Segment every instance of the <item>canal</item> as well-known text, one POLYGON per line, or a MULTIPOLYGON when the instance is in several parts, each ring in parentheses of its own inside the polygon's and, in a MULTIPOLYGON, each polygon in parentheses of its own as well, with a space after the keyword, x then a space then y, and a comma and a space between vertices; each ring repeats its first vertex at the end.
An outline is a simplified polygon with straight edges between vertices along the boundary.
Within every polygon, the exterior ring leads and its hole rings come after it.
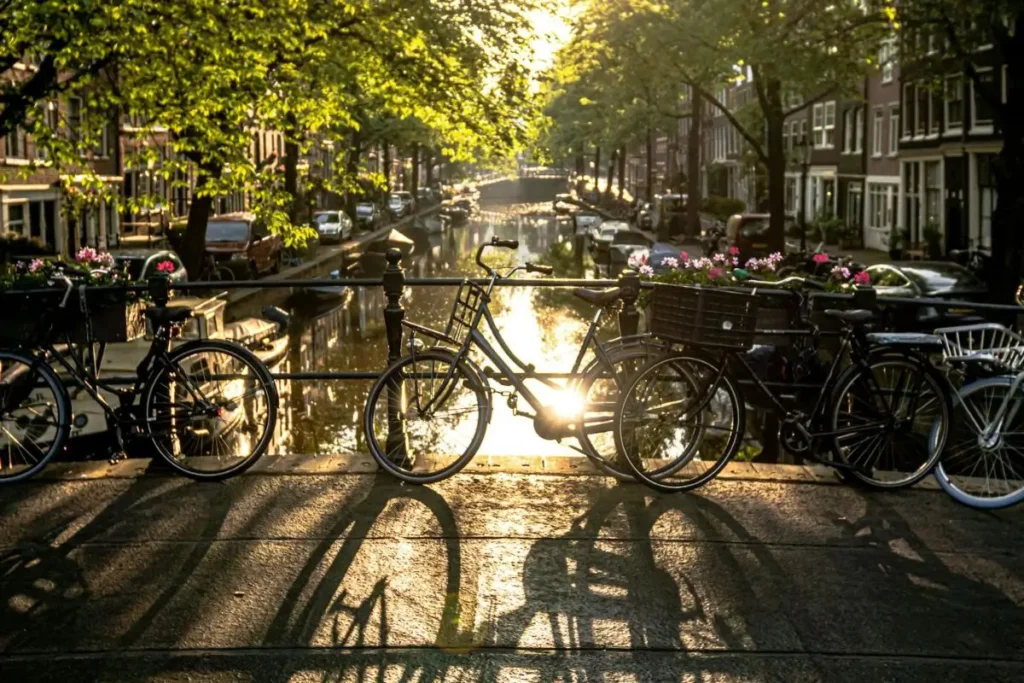
MULTIPOLYGON (((481 277, 485 274, 474 262, 476 247, 493 236, 520 241, 518 253, 490 249, 486 258, 492 264, 510 264, 532 261, 554 264, 556 277, 593 277, 594 269, 581 270, 572 255, 572 225, 549 214, 536 213, 536 206, 520 205, 488 210, 461 227, 445 227, 442 232, 416 234, 416 248, 403 262, 408 277, 481 277)), ((354 288, 339 298, 308 292, 296 292, 288 302, 292 318, 288 354, 273 370, 279 373, 310 372, 380 372, 388 362, 383 311, 385 302, 382 288, 354 288)), ((570 370, 594 309, 561 288, 506 287, 497 289, 490 306, 500 330, 515 353, 542 372, 564 372, 570 370)), ((271 452, 326 455, 367 454, 360 419, 370 381, 280 381, 281 408, 277 442, 271 452)), ((536 436, 530 419, 513 414, 503 397, 496 394, 494 415, 479 453, 483 455, 577 455, 572 438, 560 444, 536 436)), ((407 287, 402 302, 408 320, 443 330, 449 318, 456 287, 407 287)), ((616 316, 607 316, 602 336, 618 336, 616 316)), ((537 395, 548 402, 556 398, 555 391, 534 382, 537 395)))

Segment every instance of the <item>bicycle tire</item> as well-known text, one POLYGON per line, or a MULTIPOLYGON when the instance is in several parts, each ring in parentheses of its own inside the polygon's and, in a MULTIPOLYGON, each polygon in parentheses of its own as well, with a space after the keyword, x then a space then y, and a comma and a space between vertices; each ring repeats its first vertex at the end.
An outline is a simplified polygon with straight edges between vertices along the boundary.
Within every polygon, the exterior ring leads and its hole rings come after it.
POLYGON ((681 454, 674 456, 666 465, 647 472, 642 466, 643 454, 634 454, 635 448, 626 441, 626 435, 634 433, 636 428, 627 426, 633 419, 630 411, 635 411, 638 394, 649 387, 657 386, 657 374, 667 370, 696 390, 701 386, 695 374, 702 371, 718 376, 718 368, 705 359, 689 355, 678 354, 656 359, 638 372, 616 407, 615 430, 618 450, 636 479, 654 490, 665 493, 676 493, 698 488, 715 478, 739 450, 745 430, 745 405, 742 395, 728 373, 722 373, 716 383, 706 388, 715 390, 713 395, 701 395, 684 405, 683 416, 692 410, 700 415, 697 433, 685 443, 681 454), (724 446, 709 466, 684 482, 670 482, 667 478, 677 474, 691 463, 705 436, 703 413, 712 402, 724 397, 730 404, 730 425, 722 430, 728 433, 724 446))
POLYGON ((618 450, 614 433, 615 419, 615 408, 622 392, 619 388, 628 388, 635 374, 652 360, 664 354, 664 346, 644 340, 634 344, 629 344, 607 350, 609 360, 613 366, 625 363, 635 362, 636 366, 629 371, 617 385, 614 396, 607 396, 603 404, 609 404, 608 419, 611 444, 602 443, 597 447, 587 432, 588 416, 596 412, 587 409, 596 403, 590 396, 599 380, 604 378, 608 371, 600 359, 595 359, 582 372, 582 378, 573 387, 583 399, 584 408, 583 419, 577 426, 576 437, 584 454, 600 471, 621 481, 628 482, 636 481, 627 465, 616 465, 618 450), (610 451, 607 455, 598 451, 607 450, 610 445, 610 451))
MULTIPOLYGON (((972 508, 989 510, 1005 508, 1024 501, 1024 468, 1020 469, 1010 466, 1010 472, 1019 477, 1019 488, 1004 494, 987 497, 970 493, 958 485, 958 475, 947 472, 947 466, 954 470, 958 469, 950 461, 958 455, 957 448, 960 444, 957 429, 964 428, 964 434, 977 443, 978 435, 974 428, 974 422, 969 418, 953 420, 954 427, 948 443, 935 468, 935 476, 941 488, 957 502, 972 508)), ((958 393, 954 412, 959 408, 967 409, 967 399, 974 394, 993 388, 1009 388, 1013 383, 1012 376, 1000 376, 975 381, 963 387, 958 393)), ((976 450, 980 458, 988 457, 987 450, 993 450, 1003 443, 1002 439, 1000 443, 986 448, 982 447, 976 450)), ((1010 454, 1006 457, 996 456, 1004 474, 1007 474, 1006 463, 1010 454)), ((1024 457, 1018 448, 1008 446, 1015 452, 1015 459, 1024 465, 1024 457)), ((983 470, 986 476, 990 470, 986 464, 983 470)), ((999 404, 992 400, 988 407, 994 407, 999 404)), ((991 470, 995 474, 998 470, 994 465, 991 470)), ((1024 439, 1020 439, 1017 444, 1022 444, 1024 439)), ((977 471, 973 468, 971 474, 977 471)))
MULTIPOLYGON (((444 404, 459 385, 468 387, 476 396, 477 423, 467 446, 451 463, 438 470, 423 474, 418 474, 405 468, 390 458, 382 446, 374 428, 378 401, 391 383, 409 381, 399 374, 408 366, 418 362, 446 363, 450 368, 456 359, 456 353, 436 347, 417 354, 403 357, 387 368, 371 387, 364 409, 363 420, 364 433, 370 453, 380 468, 406 483, 429 484, 451 477, 465 467, 479 449, 485 435, 491 412, 491 400, 489 386, 483 376, 464 359, 455 364, 455 375, 448 381, 456 384, 445 387, 445 396, 440 403, 444 404)), ((419 454, 413 453, 413 466, 419 454)), ((408 452, 402 454, 403 458, 408 457, 408 452)), ((430 397, 428 402, 436 398, 430 397)), ((385 422, 387 417, 385 406, 385 422)))
MULTIPOLYGON (((265 452, 275 432, 279 399, 274 381, 268 368, 255 354, 237 343, 218 340, 198 340, 184 344, 168 354, 169 365, 162 365, 152 372, 143 391, 142 406, 146 432, 157 451, 166 463, 177 472, 193 479, 203 481, 219 481, 242 473, 254 465, 265 452), (259 387, 263 392, 267 405, 266 422, 250 453, 231 466, 215 471, 199 471, 188 467, 171 453, 162 439, 153 433, 153 426, 164 413, 154 403, 156 392, 168 379, 169 373, 176 368, 180 371, 182 362, 187 356, 211 352, 232 356, 249 369, 253 381, 259 382, 259 387)), ((231 402, 237 401, 239 397, 232 397, 231 402)), ((247 410, 243 404, 241 410, 247 410)), ((237 406, 231 410, 239 410, 237 406)))
MULTIPOLYGON (((4 474, 4 460, 13 468, 13 454, 10 443, 6 450, 0 445, 0 484, 10 484, 28 479, 39 473, 63 447, 70 435, 71 400, 66 388, 48 363, 32 355, 6 350, 0 350, 0 443, 5 437, 20 445, 26 429, 40 424, 38 419, 25 416, 10 419, 10 426, 6 425, 8 413, 13 416, 16 409, 4 404, 8 387, 4 380, 5 373, 12 373, 10 379, 14 381, 29 380, 22 373, 26 372, 37 374, 52 393, 56 410, 56 424, 51 425, 54 429, 53 438, 45 452, 30 468, 8 476, 4 474), (28 371, 20 371, 9 368, 12 362, 26 366, 28 371)), ((33 414, 39 413, 37 406, 27 411, 33 414)))
MULTIPOLYGON (((852 480, 874 489, 898 489, 912 486, 926 477, 932 470, 940 457, 948 435, 952 411, 952 402, 946 379, 929 363, 917 355, 885 347, 872 353, 867 362, 873 378, 882 366, 902 365, 904 370, 912 377, 919 377, 931 387, 934 393, 934 401, 939 412, 938 420, 927 428, 927 441, 928 455, 914 471, 902 478, 894 480, 883 480, 868 474, 861 468, 853 466, 840 443, 841 436, 832 437, 829 444, 834 458, 845 466, 842 471, 846 480, 852 480)), ((840 413, 845 398, 855 399, 850 392, 856 382, 864 378, 864 369, 859 365, 854 364, 845 369, 835 382, 827 411, 829 432, 837 432, 850 426, 840 426, 840 413)), ((888 418, 887 401, 883 398, 878 412, 888 418)), ((890 452, 893 463, 897 457, 897 449, 890 444, 890 452)), ((846 415, 856 416, 856 409, 847 410, 846 415)), ((860 402, 866 410, 868 401, 861 398, 860 402)), ((898 452, 905 457, 909 451, 904 448, 898 452)), ((921 395, 923 388, 915 393, 917 401, 921 395)), ((889 428, 879 427, 886 433, 893 433, 889 428)), ((872 403, 879 398, 875 393, 872 403)))

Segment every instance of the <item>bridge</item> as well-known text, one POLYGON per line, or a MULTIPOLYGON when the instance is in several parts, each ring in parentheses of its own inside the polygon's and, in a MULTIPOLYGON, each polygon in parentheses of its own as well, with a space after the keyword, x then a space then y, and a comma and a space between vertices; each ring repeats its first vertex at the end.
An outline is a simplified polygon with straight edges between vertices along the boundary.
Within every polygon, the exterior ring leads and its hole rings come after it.
POLYGON ((480 204, 485 205, 506 205, 522 203, 530 204, 552 202, 557 194, 568 192, 567 179, 564 175, 550 175, 500 179, 480 186, 480 204))

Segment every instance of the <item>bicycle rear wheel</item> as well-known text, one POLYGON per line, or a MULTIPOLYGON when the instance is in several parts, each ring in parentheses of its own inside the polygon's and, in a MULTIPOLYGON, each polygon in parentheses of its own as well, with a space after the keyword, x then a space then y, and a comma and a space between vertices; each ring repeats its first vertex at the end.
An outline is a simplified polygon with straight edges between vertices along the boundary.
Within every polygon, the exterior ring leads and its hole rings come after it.
POLYGON ((169 356, 169 362, 154 371, 143 393, 143 413, 148 434, 158 452, 175 471, 198 480, 219 480, 242 473, 256 462, 266 450, 273 436, 277 417, 278 395, 269 371, 259 358, 243 347, 233 343, 203 340, 177 348, 169 356))
POLYGON ((444 350, 434 349, 403 358, 387 369, 370 390, 364 413, 364 428, 370 452, 381 468, 403 481, 420 484, 435 482, 454 475, 466 465, 479 448, 485 433, 490 411, 489 393, 483 379, 465 363, 455 363, 455 354, 444 350))
POLYGON ((849 466, 848 473, 862 483, 875 488, 893 489, 911 486, 925 477, 935 465, 945 444, 950 425, 951 401, 945 379, 928 363, 908 354, 888 351, 869 359, 867 367, 852 365, 836 381, 832 402, 828 411, 832 451, 836 461, 849 466))
POLYGON ((737 452, 744 433, 745 411, 744 403, 729 375, 704 359, 680 355, 656 360, 640 371, 621 398, 616 410, 616 434, 618 449, 636 478, 655 490, 666 492, 679 492, 699 487, 714 478, 737 452))
POLYGON ((33 476, 44 468, 62 447, 69 435, 71 406, 67 391, 48 364, 31 356, 0 350, 0 484, 17 482, 33 476))
POLYGON ((1011 506, 1024 500, 1024 392, 1019 387, 1011 397, 1013 377, 1003 376, 980 380, 963 387, 958 394, 949 441, 936 467, 936 477, 940 485, 949 495, 962 504, 979 509, 997 509, 1011 506), (998 411, 1008 398, 1007 407, 998 435, 984 433, 996 419, 998 411))

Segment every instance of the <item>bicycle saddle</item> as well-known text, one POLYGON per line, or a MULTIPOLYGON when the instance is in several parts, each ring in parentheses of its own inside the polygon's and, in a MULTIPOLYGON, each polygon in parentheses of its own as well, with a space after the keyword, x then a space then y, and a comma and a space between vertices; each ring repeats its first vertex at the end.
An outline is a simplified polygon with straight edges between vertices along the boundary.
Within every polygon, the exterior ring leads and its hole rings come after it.
POLYGON ((145 310, 145 315, 156 324, 171 324, 183 321, 191 317, 192 312, 192 308, 188 306, 151 306, 145 310))
POLYGON ((621 288, 616 288, 604 290, 597 290, 581 288, 573 289, 573 294, 577 297, 587 302, 595 305, 604 306, 610 305, 619 299, 621 294, 621 288))
POLYGON ((861 309, 851 310, 844 310, 828 309, 824 311, 825 315, 836 319, 846 323, 855 324, 863 324, 873 321, 875 317, 874 313, 870 311, 861 309))

